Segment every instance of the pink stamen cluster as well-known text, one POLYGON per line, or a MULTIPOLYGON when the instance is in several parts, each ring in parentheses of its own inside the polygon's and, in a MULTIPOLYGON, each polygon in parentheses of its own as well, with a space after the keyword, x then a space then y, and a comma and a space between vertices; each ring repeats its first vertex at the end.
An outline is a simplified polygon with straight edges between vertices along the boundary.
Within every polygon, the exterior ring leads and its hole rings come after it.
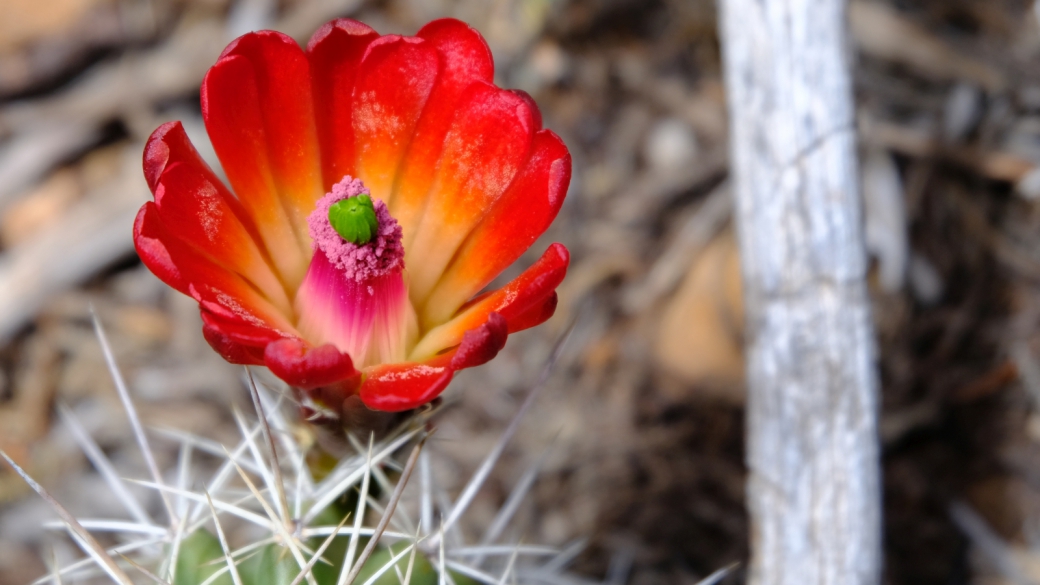
POLYGON ((343 272, 344 276, 360 283, 376 277, 402 270, 404 266, 404 247, 402 241, 402 228, 390 214, 385 203, 381 200, 372 197, 373 206, 378 222, 377 235, 369 242, 359 246, 345 240, 338 234, 329 222, 328 216, 330 207, 339 201, 362 194, 370 194, 362 182, 347 175, 332 187, 331 192, 319 199, 314 210, 308 217, 308 224, 314 250, 323 252, 332 264, 343 272))

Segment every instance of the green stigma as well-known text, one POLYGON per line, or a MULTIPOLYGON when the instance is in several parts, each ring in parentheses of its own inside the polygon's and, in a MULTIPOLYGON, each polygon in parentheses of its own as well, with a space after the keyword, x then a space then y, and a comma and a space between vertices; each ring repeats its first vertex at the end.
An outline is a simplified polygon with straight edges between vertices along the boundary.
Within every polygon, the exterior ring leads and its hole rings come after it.
POLYGON ((334 230, 345 240, 357 245, 363 245, 368 243, 376 236, 378 228, 378 220, 370 196, 365 193, 354 197, 341 200, 333 204, 329 209, 328 219, 334 230))

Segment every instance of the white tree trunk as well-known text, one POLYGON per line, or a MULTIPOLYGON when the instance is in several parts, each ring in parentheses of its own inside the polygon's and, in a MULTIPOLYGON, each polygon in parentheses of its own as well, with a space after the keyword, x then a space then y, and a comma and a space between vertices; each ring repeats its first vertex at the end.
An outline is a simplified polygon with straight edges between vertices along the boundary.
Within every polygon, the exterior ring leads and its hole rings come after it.
POLYGON ((748 500, 752 532, 750 582, 754 585, 876 585, 880 580, 880 504, 877 420, 878 405, 873 332, 865 280, 866 266, 855 154, 854 110, 851 95, 844 0, 721 0, 721 30, 731 126, 733 174, 747 315, 748 427, 748 500))

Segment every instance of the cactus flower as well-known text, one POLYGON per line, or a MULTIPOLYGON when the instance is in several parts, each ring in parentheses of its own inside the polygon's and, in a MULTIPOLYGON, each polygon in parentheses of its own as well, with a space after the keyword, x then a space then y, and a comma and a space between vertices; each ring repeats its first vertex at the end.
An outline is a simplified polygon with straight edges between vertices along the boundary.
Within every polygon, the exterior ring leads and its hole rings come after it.
POLYGON ((230 363, 265 365, 277 376, 335 412, 354 395, 372 410, 399 411, 423 405, 442 393, 456 371, 488 362, 504 346, 508 334, 542 323, 553 314, 569 258, 566 247, 553 243, 535 263, 499 290, 484 291, 494 278, 522 255, 546 229, 561 207, 570 178, 571 158, 560 138, 542 127, 539 111, 528 95, 494 86, 492 57, 483 37, 462 22, 449 19, 430 22, 413 37, 380 34, 356 20, 340 19, 319 28, 304 50, 286 35, 270 31, 246 34, 229 45, 206 75, 200 91, 205 126, 230 185, 226 186, 198 155, 178 121, 162 125, 151 136, 144 151, 144 173, 155 199, 141 207, 134 226, 134 242, 141 259, 162 281, 199 302, 205 339, 230 363))

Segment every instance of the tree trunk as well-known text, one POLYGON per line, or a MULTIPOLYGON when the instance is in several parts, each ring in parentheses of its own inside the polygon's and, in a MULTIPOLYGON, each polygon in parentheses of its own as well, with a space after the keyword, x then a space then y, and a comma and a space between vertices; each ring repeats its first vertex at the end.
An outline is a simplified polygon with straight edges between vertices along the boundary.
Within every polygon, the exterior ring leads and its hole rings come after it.
POLYGON ((865 280, 866 265, 855 153, 854 110, 851 97, 844 0, 721 0, 721 28, 731 129, 733 175, 747 315, 748 427, 748 502, 752 529, 750 583, 757 585, 876 585, 880 580, 880 505, 877 424, 878 405, 873 332, 865 280))

